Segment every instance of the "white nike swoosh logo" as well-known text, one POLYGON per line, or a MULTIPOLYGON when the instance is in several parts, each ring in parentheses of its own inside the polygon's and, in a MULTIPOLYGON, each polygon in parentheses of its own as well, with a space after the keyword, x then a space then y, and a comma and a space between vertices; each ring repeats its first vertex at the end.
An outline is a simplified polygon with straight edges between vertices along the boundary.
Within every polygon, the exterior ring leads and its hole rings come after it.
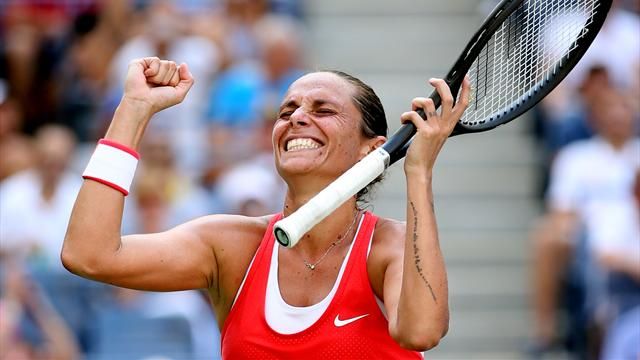
POLYGON ((369 315, 370 314, 366 314, 351 318, 344 320, 340 320, 339 317, 339 313, 334 320, 334 325, 337 327, 341 327, 349 324, 365 317, 369 315))

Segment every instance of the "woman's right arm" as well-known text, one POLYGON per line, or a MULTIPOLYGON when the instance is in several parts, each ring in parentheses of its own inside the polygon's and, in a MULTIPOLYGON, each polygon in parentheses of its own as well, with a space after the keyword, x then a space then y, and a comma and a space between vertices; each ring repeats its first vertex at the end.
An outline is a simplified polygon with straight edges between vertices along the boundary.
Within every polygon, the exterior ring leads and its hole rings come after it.
MULTIPOLYGON (((77 197, 64 241, 61 257, 64 266, 70 271, 78 275, 119 286, 144 290, 167 291, 210 287, 216 278, 217 263, 211 234, 216 234, 215 238, 232 237, 226 233, 242 231, 241 218, 230 216, 211 216, 193 221, 162 233, 126 236, 121 238, 121 226, 124 202, 123 193, 91 180, 85 180, 77 197)), ((115 113, 105 138, 136 150, 151 116, 157 112, 182 102, 194 81, 185 63, 179 66, 169 61, 162 61, 157 58, 145 58, 133 61, 129 66, 123 98, 115 113)))

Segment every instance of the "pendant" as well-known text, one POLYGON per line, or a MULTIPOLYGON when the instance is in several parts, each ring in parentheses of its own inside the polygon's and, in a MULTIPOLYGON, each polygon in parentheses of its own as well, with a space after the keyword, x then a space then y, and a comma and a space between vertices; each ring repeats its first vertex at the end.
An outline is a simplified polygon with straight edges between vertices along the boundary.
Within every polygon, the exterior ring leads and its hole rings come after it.
POLYGON ((306 266, 311 270, 314 270, 315 269, 315 265, 313 264, 308 264, 307 262, 306 266))

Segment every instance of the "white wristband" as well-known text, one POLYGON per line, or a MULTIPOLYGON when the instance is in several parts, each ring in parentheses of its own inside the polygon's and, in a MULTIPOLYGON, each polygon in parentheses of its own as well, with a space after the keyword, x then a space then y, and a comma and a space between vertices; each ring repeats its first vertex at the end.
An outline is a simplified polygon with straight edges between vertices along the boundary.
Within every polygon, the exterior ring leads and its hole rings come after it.
POLYGON ((98 144, 83 174, 83 178, 99 182, 121 192, 124 196, 128 195, 133 179, 139 158, 139 154, 134 150, 128 147, 113 141, 105 139, 101 139, 98 144))

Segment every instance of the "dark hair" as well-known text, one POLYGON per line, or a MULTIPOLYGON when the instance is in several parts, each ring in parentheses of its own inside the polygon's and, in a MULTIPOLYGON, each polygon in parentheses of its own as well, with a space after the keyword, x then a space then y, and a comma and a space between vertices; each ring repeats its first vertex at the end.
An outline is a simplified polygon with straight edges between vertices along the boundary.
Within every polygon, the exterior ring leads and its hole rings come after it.
MULTIPOLYGON (((368 138, 373 138, 377 136, 387 136, 388 129, 385 112, 382 104, 379 98, 373 89, 359 79, 342 71, 336 70, 326 70, 321 72, 331 73, 338 76, 346 81, 354 87, 356 91, 353 100, 356 107, 360 112, 362 116, 362 123, 361 130, 363 135, 368 138)), ((368 185, 357 193, 356 198, 359 203, 366 203, 373 186, 382 180, 384 174, 382 174, 374 180, 368 185)))

